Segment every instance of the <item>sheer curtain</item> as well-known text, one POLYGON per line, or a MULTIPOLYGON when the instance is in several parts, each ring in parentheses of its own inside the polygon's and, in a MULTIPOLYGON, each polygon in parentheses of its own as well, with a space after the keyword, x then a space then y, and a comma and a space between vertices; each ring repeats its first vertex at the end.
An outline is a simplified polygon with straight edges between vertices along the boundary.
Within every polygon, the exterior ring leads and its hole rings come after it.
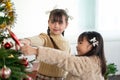
POLYGON ((99 31, 104 35, 105 39, 110 40, 120 40, 120 8, 119 10, 120 5, 120 1, 118 0, 95 0, 97 1, 96 8, 96 26, 98 31, 99 31))

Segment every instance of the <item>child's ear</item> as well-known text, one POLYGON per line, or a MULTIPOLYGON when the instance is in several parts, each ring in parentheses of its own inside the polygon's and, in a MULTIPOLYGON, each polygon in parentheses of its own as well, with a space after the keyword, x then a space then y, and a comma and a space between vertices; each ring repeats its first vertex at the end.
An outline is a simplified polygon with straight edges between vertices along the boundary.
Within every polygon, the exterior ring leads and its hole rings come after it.
POLYGON ((48 24, 49 22, 51 20, 48 20, 48 24))
POLYGON ((91 50, 92 49, 92 45, 89 45, 88 48, 88 50, 91 50))
POLYGON ((66 28, 67 28, 69 23, 67 21, 65 29, 66 28))

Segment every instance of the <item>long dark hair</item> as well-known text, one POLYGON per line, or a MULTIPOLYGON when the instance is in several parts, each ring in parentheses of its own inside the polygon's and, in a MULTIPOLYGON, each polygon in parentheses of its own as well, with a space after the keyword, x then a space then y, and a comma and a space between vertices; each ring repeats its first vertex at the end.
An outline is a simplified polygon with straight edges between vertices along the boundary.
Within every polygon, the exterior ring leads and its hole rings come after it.
POLYGON ((104 51, 104 42, 102 37, 100 33, 93 31, 87 31, 89 32, 84 32, 81 34, 80 35, 78 38, 78 42, 82 41, 84 37, 85 38, 86 38, 89 43, 93 45, 93 46, 92 49, 86 54, 82 56, 91 56, 95 55, 99 57, 101 61, 101 65, 102 69, 101 72, 102 70, 102 75, 104 75, 106 71, 106 61, 104 51), (90 41, 91 39, 95 38, 96 38, 96 41, 98 41, 98 46, 97 44, 95 45, 92 44, 94 43, 90 41))
MULTIPOLYGON (((64 9, 55 9, 51 11, 49 16, 49 20, 53 23, 57 22, 62 23, 63 23, 62 17, 65 16, 65 20, 67 24, 68 20, 69 17, 64 9)), ((50 30, 48 26, 47 33, 51 40, 53 44, 56 49, 58 48, 54 41, 50 36, 50 30)), ((64 37, 64 32, 66 31, 63 31, 62 34, 64 37)))

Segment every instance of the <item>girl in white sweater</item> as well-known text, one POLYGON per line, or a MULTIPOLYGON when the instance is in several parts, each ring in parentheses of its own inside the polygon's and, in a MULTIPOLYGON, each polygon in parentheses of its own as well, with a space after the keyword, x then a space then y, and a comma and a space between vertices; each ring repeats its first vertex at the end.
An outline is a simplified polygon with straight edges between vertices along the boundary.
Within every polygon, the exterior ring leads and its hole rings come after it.
POLYGON ((41 61, 54 65, 58 66, 60 68, 65 69, 63 70, 68 71, 68 74, 66 80, 104 80, 104 75, 106 71, 106 63, 104 53, 104 48, 103 39, 100 33, 93 31, 89 31, 87 32, 83 32, 78 38, 78 40, 77 47, 76 47, 78 55, 74 56, 68 55, 70 54, 65 54, 66 52, 49 48, 44 47, 34 48, 26 44, 22 47, 21 46, 21 51, 26 55, 30 55, 34 53, 36 54, 38 60, 41 61))

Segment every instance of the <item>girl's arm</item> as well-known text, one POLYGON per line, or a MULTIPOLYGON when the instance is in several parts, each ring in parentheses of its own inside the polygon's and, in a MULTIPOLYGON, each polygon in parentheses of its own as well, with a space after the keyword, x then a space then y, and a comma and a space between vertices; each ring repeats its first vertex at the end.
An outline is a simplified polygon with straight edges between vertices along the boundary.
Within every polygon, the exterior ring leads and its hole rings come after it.
POLYGON ((65 70, 66 71, 67 71, 73 75, 78 76, 79 76, 86 72, 86 73, 90 71, 91 71, 90 63, 91 63, 89 58, 87 57, 80 57, 72 56, 68 54, 65 53, 67 52, 62 51, 49 48, 41 47, 39 47, 37 53, 38 51, 37 58, 40 62, 41 61, 46 62, 46 63, 56 65, 61 68, 65 70))
POLYGON ((46 38, 47 40, 47 35, 45 33, 41 33, 41 34, 35 36, 29 37, 22 39, 20 39, 20 41, 25 43, 28 44, 29 44, 34 47, 43 46, 45 42, 46 38))
POLYGON ((31 43, 30 39, 25 38, 23 39, 19 39, 20 43, 25 43, 29 45, 31 44, 31 43))
POLYGON ((66 71, 67 71, 73 75, 78 76, 82 75, 83 73, 87 73, 91 71, 91 62, 89 58, 87 57, 80 57, 72 56, 68 54, 66 54, 66 52, 50 48, 44 47, 34 48, 30 46, 25 44, 22 48, 21 46, 21 51, 26 55, 30 55, 34 54, 38 57, 37 58, 38 61, 42 61, 49 64, 55 65, 65 70, 66 71))

